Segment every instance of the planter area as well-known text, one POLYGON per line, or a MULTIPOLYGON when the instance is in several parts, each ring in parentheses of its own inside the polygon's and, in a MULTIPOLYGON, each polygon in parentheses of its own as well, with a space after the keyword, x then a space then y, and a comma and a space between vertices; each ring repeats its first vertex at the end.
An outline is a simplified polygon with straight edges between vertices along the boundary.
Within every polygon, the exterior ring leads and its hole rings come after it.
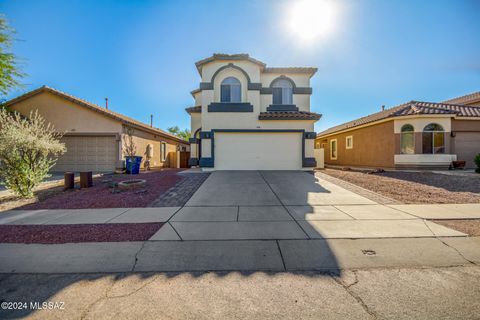
POLYGON ((169 169, 161 171, 153 171, 141 172, 137 175, 117 174, 94 179, 94 184, 91 188, 62 191, 61 190, 49 197, 32 203, 17 207, 16 209, 74 209, 97 208, 123 208, 146 207, 153 201, 186 177, 176 174, 184 169, 169 169), (132 180, 137 180, 137 183, 127 183, 132 180))
POLYGON ((23 243, 28 244, 32 243, 47 244, 73 243, 86 242, 111 242, 134 241, 146 241, 162 227, 163 223, 118 223, 114 224, 86 224, 64 225, 0 225, 0 243, 23 243))
POLYGON ((480 203, 480 174, 459 175, 443 174, 432 172, 421 172, 389 171, 373 173, 354 171, 345 171, 328 168, 320 172, 343 180, 379 194, 399 201, 408 204, 412 204, 453 203, 480 203))

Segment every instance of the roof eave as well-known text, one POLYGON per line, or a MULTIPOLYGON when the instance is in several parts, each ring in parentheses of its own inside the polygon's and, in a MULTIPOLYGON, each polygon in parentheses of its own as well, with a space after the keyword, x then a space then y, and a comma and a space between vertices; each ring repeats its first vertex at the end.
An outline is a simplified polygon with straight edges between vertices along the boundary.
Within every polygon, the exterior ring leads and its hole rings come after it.
POLYGON ((4 103, 5 106, 9 106, 18 102, 22 101, 26 99, 34 96, 43 92, 47 92, 55 95, 67 100, 81 105, 93 111, 114 119, 120 122, 152 133, 158 135, 162 135, 178 142, 188 144, 188 142, 175 136, 168 133, 162 130, 150 127, 146 124, 139 122, 137 123, 124 118, 118 116, 112 112, 105 111, 102 107, 92 104, 70 95, 50 87, 43 85, 45 86, 40 87, 10 100, 4 103))

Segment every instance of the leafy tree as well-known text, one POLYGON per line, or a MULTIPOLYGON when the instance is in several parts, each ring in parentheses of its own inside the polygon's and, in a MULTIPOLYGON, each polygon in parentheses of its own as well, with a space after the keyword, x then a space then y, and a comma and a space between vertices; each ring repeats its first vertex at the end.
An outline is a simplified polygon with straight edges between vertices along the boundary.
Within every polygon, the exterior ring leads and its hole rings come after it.
POLYGON ((13 36, 16 32, 11 28, 9 27, 5 17, 0 15, 0 95, 5 96, 14 88, 22 87, 18 80, 25 75, 19 70, 18 60, 13 53, 10 52, 13 40, 13 36))
POLYGON ((171 127, 167 128, 168 132, 184 140, 188 141, 188 140, 190 137, 191 133, 189 129, 186 129, 182 130, 177 126, 173 126, 175 127, 171 127))
POLYGON ((34 188, 40 184, 46 177, 51 176, 47 173, 55 164, 59 156, 65 152, 65 145, 59 141, 63 134, 56 132, 53 126, 45 121, 37 111, 32 111, 28 118, 22 116, 18 113, 8 111, 4 108, 0 108, 0 182, 13 192, 23 197, 32 197, 34 188))

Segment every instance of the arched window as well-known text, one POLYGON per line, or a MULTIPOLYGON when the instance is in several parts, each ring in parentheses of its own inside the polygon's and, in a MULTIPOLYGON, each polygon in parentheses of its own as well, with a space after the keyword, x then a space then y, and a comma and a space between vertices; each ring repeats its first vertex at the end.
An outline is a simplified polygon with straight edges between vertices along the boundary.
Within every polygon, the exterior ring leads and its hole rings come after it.
POLYGON ((222 81, 221 86, 221 96, 220 101, 223 102, 241 102, 241 84, 239 80, 234 77, 227 77, 222 81))
POLYGON ((443 128, 440 124, 432 123, 426 126, 423 130, 422 138, 423 154, 437 154, 445 152, 445 133, 443 128))
POLYGON ((402 126, 401 131, 401 153, 404 154, 413 154, 415 153, 414 142, 414 128, 411 124, 406 124, 402 126))
POLYGON ((289 80, 283 79, 278 79, 272 84, 273 104, 277 104, 284 105, 293 104, 292 99, 293 90, 293 86, 291 82, 289 80))

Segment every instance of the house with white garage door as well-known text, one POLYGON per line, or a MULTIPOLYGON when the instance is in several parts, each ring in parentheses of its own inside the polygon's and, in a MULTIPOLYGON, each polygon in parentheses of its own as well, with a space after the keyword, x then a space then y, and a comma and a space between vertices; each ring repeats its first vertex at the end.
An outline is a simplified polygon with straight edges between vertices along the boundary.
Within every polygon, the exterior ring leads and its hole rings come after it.
POLYGON ((191 117, 191 152, 190 165, 217 170, 299 170, 312 168, 316 166, 314 155, 314 124, 322 115, 310 111, 310 96, 313 92, 309 82, 318 69, 311 67, 267 67, 265 63, 252 58, 247 54, 215 54, 210 57, 197 62, 196 66, 201 78, 199 88, 191 92, 195 102, 194 106, 186 108, 191 117))

